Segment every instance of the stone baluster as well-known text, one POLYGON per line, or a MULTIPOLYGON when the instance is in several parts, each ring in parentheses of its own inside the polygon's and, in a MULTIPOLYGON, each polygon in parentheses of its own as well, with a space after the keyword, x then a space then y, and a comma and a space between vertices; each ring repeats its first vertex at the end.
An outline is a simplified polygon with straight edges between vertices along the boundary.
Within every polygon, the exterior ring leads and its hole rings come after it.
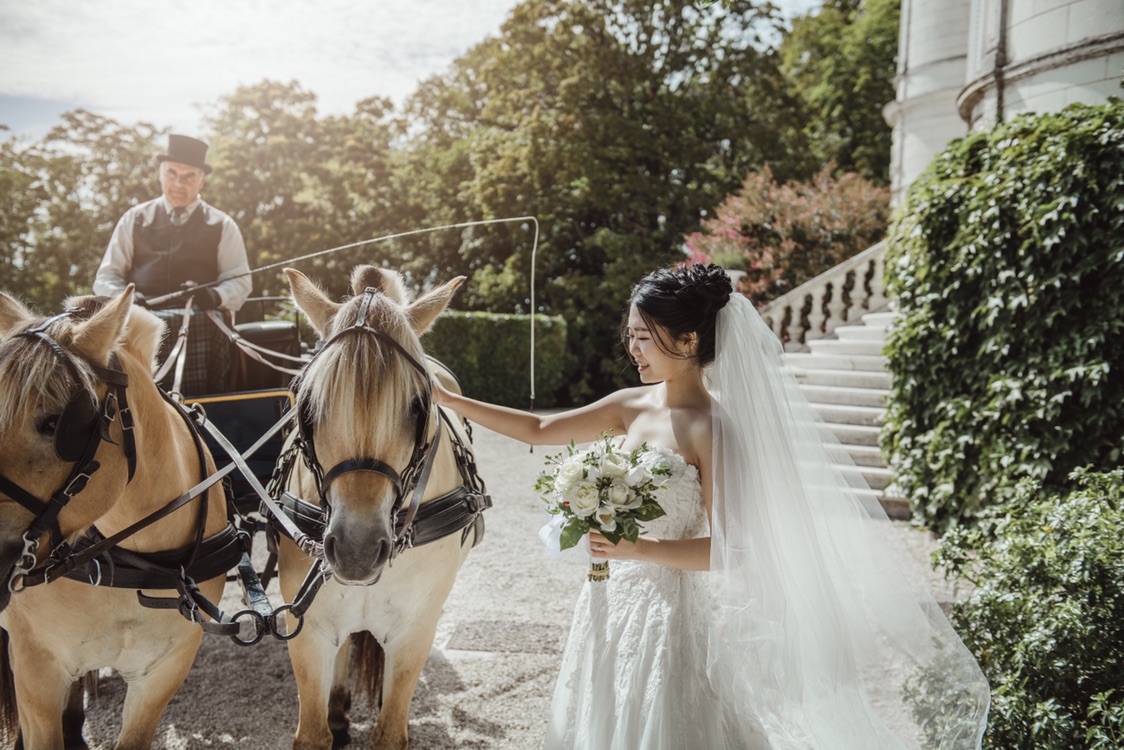
POLYGON ((886 305, 888 300, 885 295, 885 275, 886 271, 885 258, 885 253, 874 256, 871 261, 873 267, 873 271, 870 281, 870 288, 871 294, 867 301, 866 310, 877 310, 881 309, 886 305))
POLYGON ((845 318, 847 311, 844 301, 843 291, 846 285, 849 274, 844 276, 833 281, 831 285, 831 297, 827 304, 827 315, 828 313, 826 333, 830 334, 838 326, 846 322, 845 318))
POLYGON ((818 338, 822 336, 823 329, 827 316, 825 309, 825 297, 828 292, 829 284, 822 281, 812 285, 809 291, 811 298, 811 307, 808 317, 808 324, 807 331, 812 334, 806 338, 818 338))
POLYGON ((784 307, 784 313, 788 318, 786 350, 800 350, 804 348, 804 331, 802 321, 802 316, 803 298, 789 304, 784 307))

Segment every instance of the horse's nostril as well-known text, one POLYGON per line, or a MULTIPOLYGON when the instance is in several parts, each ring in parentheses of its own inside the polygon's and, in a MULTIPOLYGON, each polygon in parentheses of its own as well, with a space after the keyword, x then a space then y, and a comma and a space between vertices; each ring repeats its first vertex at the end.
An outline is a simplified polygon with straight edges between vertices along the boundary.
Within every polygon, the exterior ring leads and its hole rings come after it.
POLYGON ((324 540, 323 545, 325 558, 330 562, 335 559, 335 553, 336 541, 334 535, 330 534, 326 534, 324 540))
POLYGON ((391 546, 389 542, 384 539, 377 544, 375 551, 375 559, 376 565, 381 565, 386 563, 390 556, 391 546))

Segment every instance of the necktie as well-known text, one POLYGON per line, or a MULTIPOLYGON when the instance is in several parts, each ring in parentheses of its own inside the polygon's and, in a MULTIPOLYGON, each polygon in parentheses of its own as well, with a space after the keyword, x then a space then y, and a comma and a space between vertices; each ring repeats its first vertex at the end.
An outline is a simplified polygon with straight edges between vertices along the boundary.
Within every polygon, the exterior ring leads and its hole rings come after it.
POLYGON ((175 225, 181 225, 186 221, 187 213, 187 209, 183 207, 177 207, 173 209, 172 218, 172 223, 175 225))

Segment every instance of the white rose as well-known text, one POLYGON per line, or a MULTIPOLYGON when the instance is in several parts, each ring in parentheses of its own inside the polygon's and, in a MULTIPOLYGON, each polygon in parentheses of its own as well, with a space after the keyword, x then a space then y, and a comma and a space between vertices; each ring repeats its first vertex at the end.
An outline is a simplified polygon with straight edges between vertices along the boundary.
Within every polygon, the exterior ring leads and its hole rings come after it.
POLYGON ((630 487, 636 487, 642 484, 646 481, 652 478, 651 473, 643 464, 632 467, 624 477, 624 482, 630 487))
POLYGON ((604 532, 614 532, 617 526, 615 511, 610 507, 599 510, 596 514, 596 519, 600 529, 604 532))
POLYGON ((609 487, 607 491, 609 505, 615 509, 628 507, 631 493, 627 484, 623 481, 619 479, 615 479, 609 487))
POLYGON ((584 469, 582 463, 579 459, 571 458, 559 466, 555 476, 554 483, 555 490, 562 495, 567 496, 571 494, 583 477, 584 469))
POLYGON ((584 481, 579 484, 577 488, 570 506, 574 514, 581 517, 588 517, 594 514, 598 509, 600 504, 598 490, 592 482, 584 481))
POLYGON ((585 475, 587 480, 594 483, 601 478, 601 470, 599 464, 595 462, 595 463, 586 464, 585 469, 585 475))
POLYGON ((610 453, 603 456, 600 461, 600 468, 602 476, 612 478, 623 477, 628 473, 630 466, 628 458, 618 453, 610 453))

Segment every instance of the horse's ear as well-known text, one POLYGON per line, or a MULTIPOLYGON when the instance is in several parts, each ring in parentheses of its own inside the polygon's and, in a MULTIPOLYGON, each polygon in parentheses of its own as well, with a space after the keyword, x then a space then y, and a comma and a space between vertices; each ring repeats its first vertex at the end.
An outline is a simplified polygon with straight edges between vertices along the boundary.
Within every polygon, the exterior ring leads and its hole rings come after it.
POLYGON ((394 271, 368 266, 359 266, 354 269, 350 281, 353 295, 359 296, 368 288, 374 288, 398 304, 405 304, 408 299, 408 295, 400 275, 394 271))
POLYGON ((409 306, 406 311, 411 326, 417 335, 421 336, 431 328, 434 321, 447 306, 453 295, 465 280, 465 276, 459 276, 428 292, 409 306))
POLYGON ((167 327, 164 321, 149 311, 135 304, 130 313, 126 336, 129 343, 134 349, 141 361, 145 363, 150 371, 155 371, 157 363, 157 356, 160 344, 167 332, 167 327))
POLYGON ((0 292, 0 338, 5 337, 19 325, 34 316, 22 303, 5 293, 0 292))
POLYGON ((121 294, 93 314, 89 319, 78 324, 74 329, 74 347, 90 361, 105 365, 108 361, 109 354, 122 338, 132 309, 134 285, 130 284, 121 294))
POLYGON ((340 305, 331 301, 323 291, 304 274, 294 269, 284 268, 284 272, 288 278, 292 295, 295 303, 302 312, 322 339, 332 319, 339 310, 340 305))

